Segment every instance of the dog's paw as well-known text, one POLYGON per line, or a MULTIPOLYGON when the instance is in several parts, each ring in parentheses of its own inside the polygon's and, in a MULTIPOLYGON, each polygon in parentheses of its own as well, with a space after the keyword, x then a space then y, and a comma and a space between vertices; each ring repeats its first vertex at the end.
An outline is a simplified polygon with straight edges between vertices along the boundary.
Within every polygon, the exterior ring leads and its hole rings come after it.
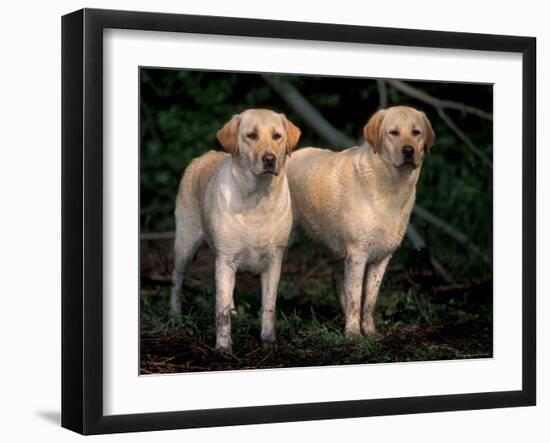
POLYGON ((262 345, 262 349, 267 352, 272 352, 276 350, 276 342, 263 342, 262 345))
POLYGON ((232 353, 232 346, 216 346, 215 350, 220 354, 225 355, 231 355, 232 353))
POLYGON ((361 339, 362 335, 361 331, 359 327, 355 327, 357 328, 346 328, 345 331, 345 336, 347 339, 354 340, 361 339))
POLYGON ((216 351, 222 354, 231 354, 232 352, 232 342, 230 338, 224 337, 218 337, 216 341, 216 345, 215 347, 216 351))
POLYGON ((276 345, 276 339, 274 331, 269 333, 264 333, 261 335, 262 347, 265 350, 271 351, 275 349, 276 345))
POLYGON ((379 334, 376 329, 374 323, 370 322, 368 323, 363 323, 361 326, 362 331, 364 336, 367 337, 375 337, 379 336, 379 334))
POLYGON ((262 342, 262 346, 263 350, 268 351, 275 351, 277 346, 276 341, 274 340, 263 340, 262 342))
POLYGON ((361 334, 361 331, 357 330, 354 330, 350 331, 345 331, 344 334, 348 340, 359 340, 363 338, 363 334, 361 334))

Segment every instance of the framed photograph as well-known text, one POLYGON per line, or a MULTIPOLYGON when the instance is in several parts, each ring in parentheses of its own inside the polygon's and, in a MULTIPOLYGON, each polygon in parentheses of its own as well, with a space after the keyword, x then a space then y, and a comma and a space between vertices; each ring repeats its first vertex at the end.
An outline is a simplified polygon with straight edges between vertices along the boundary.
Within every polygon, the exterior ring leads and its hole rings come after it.
POLYGON ((536 405, 536 321, 535 38, 236 18, 84 9, 62 17, 62 285, 62 426, 83 434, 94 434, 536 405))

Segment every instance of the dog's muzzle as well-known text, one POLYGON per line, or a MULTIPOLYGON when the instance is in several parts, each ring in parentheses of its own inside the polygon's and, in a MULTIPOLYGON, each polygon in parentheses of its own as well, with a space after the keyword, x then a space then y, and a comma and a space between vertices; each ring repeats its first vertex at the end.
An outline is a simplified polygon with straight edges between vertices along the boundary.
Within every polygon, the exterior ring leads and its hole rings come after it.
POLYGON ((267 152, 262 156, 263 168, 263 173, 266 174, 271 174, 278 175, 278 172, 276 166, 276 159, 275 155, 269 152, 267 152))
POLYGON ((410 145, 405 145, 402 149, 402 161, 399 165, 395 165, 395 167, 399 168, 410 167, 414 170, 417 166, 417 165, 415 161, 415 148, 410 145))
POLYGON ((405 145, 402 149, 403 161, 404 163, 408 162, 412 162, 414 160, 414 156, 415 152, 414 147, 413 147, 409 145, 405 145))

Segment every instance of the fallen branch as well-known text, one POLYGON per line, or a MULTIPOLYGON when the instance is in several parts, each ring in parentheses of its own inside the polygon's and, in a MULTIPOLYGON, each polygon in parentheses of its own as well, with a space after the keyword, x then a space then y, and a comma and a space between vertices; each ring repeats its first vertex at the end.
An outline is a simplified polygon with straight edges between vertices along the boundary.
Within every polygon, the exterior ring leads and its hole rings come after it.
POLYGON ((386 81, 381 79, 376 79, 379 97, 379 109, 383 109, 387 107, 388 105, 387 88, 386 81))
POLYGON ((320 136, 332 146, 345 147, 349 147, 355 144, 354 140, 341 132, 335 128, 322 116, 318 110, 305 99, 298 89, 291 84, 283 80, 278 76, 263 74, 263 78, 288 104, 291 108, 301 116, 309 126, 313 128, 320 136))
POLYGON ((444 280, 448 283, 454 281, 454 279, 441 263, 431 254, 427 248, 425 241, 411 222, 408 223, 406 234, 407 232, 407 237, 411 242, 416 250, 427 249, 430 261, 435 272, 444 280))
POLYGON ((166 240, 173 239, 175 236, 175 232, 147 232, 145 233, 141 233, 139 238, 143 241, 148 240, 166 240))
POLYGON ((444 110, 443 108, 438 108, 437 111, 442 120, 446 123, 457 136, 467 145, 469 149, 483 161, 485 162, 487 166, 493 169, 492 161, 478 148, 464 132, 460 130, 444 110))
POLYGON ((408 238, 411 242, 413 244, 414 248, 418 250, 426 248, 426 243, 412 223, 410 223, 407 227, 406 233, 408 238))
POLYGON ((473 244, 465 234, 443 220, 428 211, 419 205, 415 205, 413 209, 414 214, 436 227, 463 246, 484 260, 487 264, 491 264, 490 259, 484 254, 481 251, 477 246, 473 244))
MULTIPOLYGON (((154 276, 142 276, 140 280, 143 285, 170 287, 173 283, 171 277, 165 277, 156 275, 154 276)), ((197 283, 195 279, 193 286, 187 283, 189 282, 184 282, 182 285, 182 291, 191 293, 196 294, 201 294, 206 290, 197 283)))
POLYGON ((493 121, 493 116, 492 114, 475 107, 467 105, 462 103, 449 100, 443 100, 433 96, 402 81, 398 80, 386 80, 389 85, 411 97, 412 97, 429 104, 436 108, 444 108, 457 110, 474 115, 486 120, 493 121))

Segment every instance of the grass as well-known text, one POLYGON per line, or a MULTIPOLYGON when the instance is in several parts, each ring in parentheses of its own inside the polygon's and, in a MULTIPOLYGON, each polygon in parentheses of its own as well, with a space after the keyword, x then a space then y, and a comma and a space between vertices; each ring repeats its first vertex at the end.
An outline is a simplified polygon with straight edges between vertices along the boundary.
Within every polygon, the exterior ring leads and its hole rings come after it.
POLYGON ((187 292, 182 315, 176 318, 170 317, 168 307, 169 285, 142 284, 140 317, 141 323, 141 374, 223 370, 314 366, 478 358, 492 357, 492 282, 471 282, 444 284, 428 271, 413 273, 399 269, 389 270, 379 298, 375 319, 379 335, 350 341, 343 334, 343 320, 340 307, 331 287, 328 265, 321 260, 322 265, 304 281, 304 273, 299 263, 291 263, 283 274, 278 296, 277 347, 271 351, 264 351, 259 340, 260 325, 259 314, 260 306, 259 279, 246 275, 238 276, 235 300, 238 314, 232 321, 233 355, 218 354, 213 348, 215 341, 213 289, 207 278, 187 292))

